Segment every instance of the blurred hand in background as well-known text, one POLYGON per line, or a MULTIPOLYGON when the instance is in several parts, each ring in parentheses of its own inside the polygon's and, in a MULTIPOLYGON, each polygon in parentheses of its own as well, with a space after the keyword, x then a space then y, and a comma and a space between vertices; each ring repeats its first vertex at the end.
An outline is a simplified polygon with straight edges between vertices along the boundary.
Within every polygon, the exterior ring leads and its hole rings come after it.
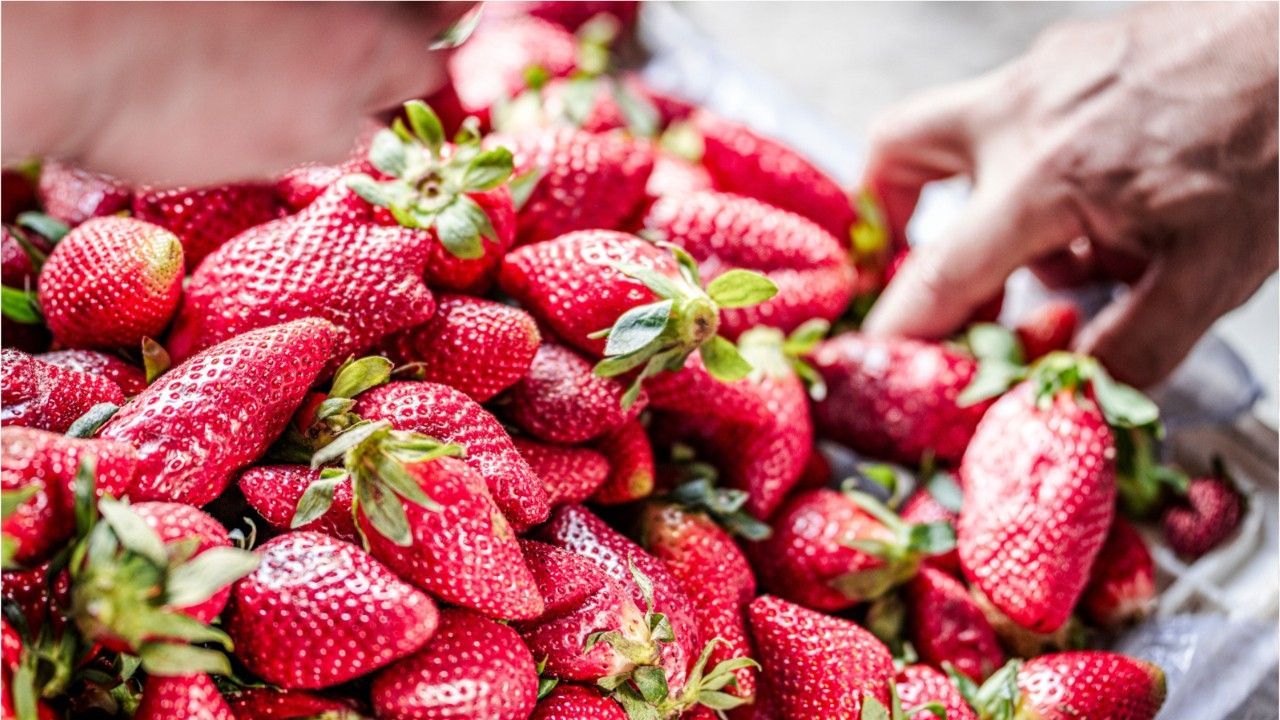
POLYGON ((469 3, 6 3, 3 9, 3 162, 7 164, 29 157, 50 156, 136 182, 199 184, 263 176, 307 160, 332 161, 344 156, 368 114, 425 94, 443 83, 442 54, 427 49, 433 38, 464 13, 469 3))
POLYGON ((1277 267, 1277 8, 1275 3, 1147 5, 1106 21, 1070 23, 1047 31, 1026 55, 982 77, 925 94, 886 111, 874 130, 866 183, 878 190, 892 225, 902 230, 926 182, 956 175, 970 176, 974 194, 946 240, 913 251, 865 323, 867 332, 935 337, 954 331, 979 306, 996 294, 1014 269, 1029 265, 1046 284, 1062 287, 1107 277, 1131 283, 1130 291, 1106 309, 1078 336, 1078 350, 1098 355, 1119 379, 1143 386, 1165 377, 1216 319, 1246 300, 1277 267))

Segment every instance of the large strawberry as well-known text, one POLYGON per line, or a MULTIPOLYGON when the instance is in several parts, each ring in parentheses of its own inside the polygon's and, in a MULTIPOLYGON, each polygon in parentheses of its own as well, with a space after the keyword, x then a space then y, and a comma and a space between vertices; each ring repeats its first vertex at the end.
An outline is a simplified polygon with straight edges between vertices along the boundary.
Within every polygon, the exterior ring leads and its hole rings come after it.
POLYGON ((67 431, 75 421, 96 405, 104 403, 119 405, 124 403, 125 397, 119 386, 110 380, 100 376, 59 367, 40 360, 20 351, 7 348, 0 352, 0 393, 3 405, 0 409, 0 424, 31 427, 61 433, 67 431))
POLYGON ((224 242, 247 229, 281 217, 284 213, 283 206, 271 184, 242 182, 195 188, 137 188, 131 205, 134 217, 168 229, 181 239, 186 268, 193 271, 204 258, 224 242))
POLYGON ((780 715, 790 720, 818 720, 859 717, 866 698, 873 698, 886 708, 890 702, 890 684, 895 673, 892 658, 887 648, 869 632, 850 621, 825 615, 790 603, 773 596, 766 595, 755 599, 749 606, 750 627, 762 666, 763 683, 780 715))
POLYGON ((112 215, 128 208, 132 197, 132 190, 116 179, 59 162, 47 159, 41 167, 38 190, 41 205, 49 215, 72 226, 78 225, 91 218, 112 215))
POLYGON ((48 326, 57 341, 71 347, 137 347, 143 337, 155 337, 164 331, 177 307, 182 293, 183 249, 178 237, 161 227, 136 219, 115 216, 92 219, 75 228, 54 248, 40 274, 39 299, 48 326))
POLYGON ((238 720, 210 677, 205 672, 191 675, 169 676, 149 676, 144 684, 141 699, 134 716, 138 720, 171 720, 177 718, 188 720, 238 720))
POLYGON ((1106 540, 1093 565, 1089 582, 1081 599, 1081 607, 1093 622, 1105 628, 1115 629, 1145 619, 1155 605, 1156 595, 1154 562, 1145 540, 1134 526, 1121 516, 1116 516, 1106 540))
POLYGON ((1004 667, 979 688, 961 679, 958 687, 981 718, 1032 717, 1047 720, 1068 720, 1082 718, 1105 718, 1109 720, 1154 720, 1166 697, 1165 675, 1159 667, 1149 662, 1106 651, 1078 651, 1043 655, 1023 663, 1014 661, 1004 667))
POLYGON ((1005 658, 994 631, 979 606, 962 583, 946 573, 930 567, 924 567, 908 585, 906 595, 907 613, 913 644, 923 661, 938 668, 949 662, 957 671, 976 681, 981 681, 1003 665, 1005 658))
POLYGON ((421 650, 381 671, 373 682, 372 701, 378 717, 393 720, 462 717, 490 720, 526 720, 534 709, 539 683, 535 660, 512 628, 466 610, 448 609, 442 612, 436 633, 421 650))
POLYGON ((773 593, 822 612, 841 610, 879 597, 915 575, 924 557, 945 552, 954 546, 954 534, 944 522, 910 526, 868 495, 850 490, 817 489, 796 495, 784 505, 773 522, 773 535, 749 548, 762 584, 773 593))
POLYGON ((134 500, 167 499, 199 505, 218 496, 237 471, 259 458, 282 431, 307 390, 331 358, 337 330, 324 320, 304 319, 251 331, 205 350, 164 374, 118 413, 101 429, 101 437, 131 443, 140 451, 139 478, 129 494, 134 500))
POLYGON ((466 42, 451 55, 447 63, 449 78, 464 113, 475 115, 486 121, 493 104, 514 97, 529 85, 531 80, 568 75, 576 68, 578 42, 572 33, 557 25, 537 18, 524 16, 483 22, 466 42))
POLYGON ((0 478, 6 503, 3 525, 4 547, 4 565, 7 569, 13 563, 28 566, 41 562, 53 551, 71 537, 76 528, 77 494, 92 489, 96 495, 121 496, 129 489, 136 471, 137 457, 133 449, 125 444, 103 440, 72 438, 36 429, 10 427, 0 432, 0 478))
POLYGON ((1031 378, 997 400, 982 418, 960 466, 964 499, 957 528, 959 556, 966 576, 1002 612, 1020 626, 1039 633, 1053 632, 1064 624, 1087 584, 1091 567, 1106 538, 1113 516, 1116 497, 1114 439, 1107 421, 1143 424, 1156 421, 1155 407, 1131 389, 1116 385, 1093 361, 1066 355, 1049 355, 1033 368, 1031 378))
POLYGON ((271 540, 257 550, 262 562, 256 570, 235 585, 226 620, 227 630, 236 643, 235 654, 252 671, 269 682, 288 688, 320 688, 348 681, 414 653, 432 637, 438 624, 438 611, 429 596, 401 580, 360 548, 319 533, 293 532, 271 540))
POLYGON ((26 290, 35 287, 39 271, 55 244, 40 234, 27 229, 5 226, 0 227, 0 281, 4 286, 26 290))
POLYGON ((806 217, 820 225, 842 242, 850 236, 850 229, 856 219, 856 214, 848 196, 835 181, 793 150, 774 140, 763 137, 747 127, 724 119, 704 110, 693 113, 692 123, 701 135, 703 146, 702 164, 710 171, 718 189, 756 198, 806 217))
POLYGON ((352 510, 352 488, 350 482, 331 483, 332 497, 329 506, 323 513, 295 528, 293 526, 299 503, 309 487, 327 478, 322 477, 322 470, 300 465, 267 465, 249 468, 238 477, 238 487, 248 503, 273 528, 280 531, 292 529, 324 533, 348 542, 360 542, 352 510))
POLYGON ((596 689, 570 684, 559 684, 547 695, 539 700, 530 720, 627 720, 628 716, 619 704, 596 689))
MULTIPOLYGON (((896 676, 894 689, 897 693, 902 707, 910 714, 913 709, 931 705, 938 706, 945 711, 947 720, 978 720, 977 716, 945 674, 930 666, 918 664, 904 667, 896 676)), ((917 720, 927 720, 938 717, 931 709, 923 709, 911 715, 917 720)))
POLYGON ((767 276, 778 288, 777 294, 766 302, 750 307, 722 311, 722 331, 732 339, 755 325, 769 325, 789 332, 813 317, 833 321, 843 313, 854 293, 854 269, 840 241, 808 219, 751 198, 725 193, 705 192, 663 196, 650 208, 643 222, 645 228, 686 249, 699 263, 701 277, 708 282, 734 267, 753 269, 767 276))
POLYGON ((619 379, 601 377, 594 373, 590 362, 574 351, 558 343, 546 342, 538 350, 526 375, 512 387, 507 396, 506 414, 523 430, 544 441, 567 444, 577 444, 596 438, 619 427, 639 414, 647 401, 642 391, 628 409, 623 407, 622 399, 628 386, 619 379))
POLYGON ((597 489, 592 497, 592 501, 606 505, 625 503, 649 496, 654 491, 656 479, 653 447, 643 424, 637 419, 628 422, 597 440, 592 447, 607 457, 609 473, 606 479, 597 489))
POLYGON ((133 397, 147 387, 147 378, 144 370, 114 355, 92 350, 67 349, 42 353, 36 356, 39 360, 66 369, 101 376, 117 384, 127 397, 133 397))
POLYGON ((633 215, 645 198, 646 182, 653 167, 654 157, 651 145, 616 134, 595 134, 570 128, 559 127, 528 132, 500 141, 512 149, 517 176, 529 175, 534 184, 518 214, 518 244, 538 243, 577 230, 618 228, 633 215))
POLYGON ((939 344, 896 338, 878 338, 850 332, 838 335, 819 344, 807 358, 824 379, 828 395, 814 406, 814 422, 819 434, 870 456, 912 464, 919 463, 927 453, 946 463, 958 462, 989 402, 979 402, 963 407, 958 398, 977 374, 977 361, 965 354, 939 344))
POLYGON ((427 323, 397 332, 384 340, 380 346, 388 357, 399 364, 412 363, 423 380, 448 385, 465 393, 477 402, 486 402, 515 383, 528 372, 542 338, 532 317, 520 309, 487 300, 464 295, 439 295, 436 313, 427 323))
POLYGON ((570 447, 538 442, 521 437, 512 437, 513 443, 534 472, 543 482, 551 506, 585 502, 606 480, 610 473, 609 461, 603 454, 586 447, 570 447))
MULTIPOLYGON (((746 558, 730 536, 705 514, 686 511, 674 504, 650 504, 642 511, 639 532, 642 545, 665 564, 693 605, 695 615, 707 638, 717 637, 722 640, 710 654, 711 664, 738 657, 752 657, 752 652, 745 622, 746 606, 755 595, 756 581, 746 558)), ((743 667, 735 673, 736 683, 726 691, 743 698, 752 698, 755 691, 755 668, 743 667)))

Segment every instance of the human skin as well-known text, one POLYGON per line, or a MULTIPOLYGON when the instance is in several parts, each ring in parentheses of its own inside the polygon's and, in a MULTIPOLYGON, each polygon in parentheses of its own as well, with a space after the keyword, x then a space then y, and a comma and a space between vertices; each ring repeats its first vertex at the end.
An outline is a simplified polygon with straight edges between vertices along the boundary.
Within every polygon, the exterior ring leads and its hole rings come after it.
POLYGON ((3 160, 6 165, 31 157, 54 157, 132 181, 157 184, 199 184, 265 176, 304 161, 333 161, 344 157, 367 115, 428 92, 443 83, 442 54, 427 49, 433 38, 466 10, 467 3, 42 3, 5 3, 3 9, 2 82, 3 160))
POLYGON ((961 174, 973 179, 972 198, 946 238, 913 251, 864 324, 869 333, 940 337, 956 330, 977 307, 996 294, 1013 270, 1028 265, 1050 286, 1067 286, 1104 278, 1126 281, 1131 287, 1081 330, 1075 349, 1098 356, 1119 379, 1144 387, 1167 376, 1217 317, 1244 302, 1277 267, 1277 4, 1188 3, 1143 6, 1106 20, 1064 24, 1048 30, 1025 55, 981 77, 932 91, 886 111, 875 126, 865 182, 879 193, 891 223, 900 230, 912 212, 924 182, 961 174))

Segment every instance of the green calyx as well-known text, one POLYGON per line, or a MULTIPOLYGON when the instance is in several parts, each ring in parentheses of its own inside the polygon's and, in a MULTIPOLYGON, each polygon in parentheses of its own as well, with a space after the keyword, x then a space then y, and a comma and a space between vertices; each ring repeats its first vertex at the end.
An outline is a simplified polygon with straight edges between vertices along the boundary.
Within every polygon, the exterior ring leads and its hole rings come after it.
POLYGON ((1175 467, 1160 463, 1158 457, 1158 445, 1161 435, 1158 427, 1120 428, 1114 433, 1116 448, 1116 482, 1119 507, 1128 516, 1135 519, 1152 518, 1172 496, 1185 496, 1189 482, 1187 474, 1175 467))
POLYGON ((715 481, 718 474, 715 468, 705 463, 693 462, 685 468, 689 478, 675 487, 670 494, 670 499, 692 511, 706 513, 728 532, 751 541, 761 541, 771 536, 772 531, 770 527, 753 516, 744 509, 749 496, 748 492, 737 489, 717 487, 715 481))
POLYGON ((409 547, 413 540, 404 505, 406 501, 434 511, 441 507, 423 491, 411 467, 443 457, 463 457, 463 448, 458 445, 445 443, 418 433, 393 430, 389 422, 360 420, 341 432, 327 445, 316 452, 311 461, 312 468, 323 468, 318 479, 311 483, 300 499, 290 526, 297 529, 324 514, 332 504, 336 488, 344 479, 351 478, 353 496, 352 511, 357 528, 363 528, 358 518, 362 512, 375 530, 399 546, 409 547), (323 467, 341 461, 342 467, 323 467))
POLYGON ((821 340, 825 338, 830 329, 830 323, 820 318, 813 318, 801 324, 788 336, 777 328, 758 326, 743 333, 738 339, 738 348, 743 357, 758 371, 774 377, 782 377, 792 372, 803 381, 811 398, 818 402, 825 398, 827 390, 824 380, 805 358, 821 340))
POLYGON ((20 720, 37 720, 39 700, 64 696, 75 678, 75 670, 89 648, 79 639, 76 633, 64 629, 55 631, 50 622, 36 628, 28 627, 25 615, 16 604, 4 603, 3 612, 5 621, 23 642, 17 666, 7 680, 7 687, 13 702, 14 716, 20 720))
POLYGON ((338 435, 362 420, 353 410, 358 396, 364 392, 389 382, 393 375, 401 376, 412 375, 415 367, 394 368, 390 360, 380 356, 367 356, 359 359, 349 358, 336 371, 330 389, 323 400, 315 405, 309 418, 304 417, 302 424, 291 423, 282 438, 273 449, 271 455, 276 461, 292 463, 309 463, 315 452, 331 443, 338 435))
POLYGON ((605 377, 614 377, 640 368, 623 399, 623 407, 629 407, 635 402, 644 380, 666 370, 680 370, 693 350, 699 350, 708 372, 721 381, 734 381, 747 376, 753 368, 731 341, 717 334, 720 308, 748 307, 765 301, 776 295, 777 287, 768 278, 758 273, 739 269, 730 270, 709 283, 703 289, 696 262, 684 249, 667 244, 676 259, 679 270, 678 278, 672 278, 645 266, 630 264, 617 265, 618 271, 648 288, 659 298, 654 302, 632 308, 621 315, 612 327, 592 334, 592 338, 607 338, 603 359, 595 366, 595 374, 605 377))
POLYGON ((890 680, 889 684, 890 698, 890 706, 886 707, 873 695, 869 693, 864 693, 859 720, 908 720, 912 718, 923 720, 925 712, 940 720, 946 720, 947 716, 944 704, 935 700, 904 710, 894 682, 890 680))
POLYGON ((230 637, 182 612, 180 608, 196 605, 255 570, 260 559, 253 553, 236 548, 214 547, 197 554, 198 537, 167 543, 125 503, 105 496, 97 503, 101 518, 72 552, 70 566, 72 584, 71 616, 80 630, 89 640, 116 639, 137 653, 143 668, 155 675, 182 675, 198 672, 229 674, 231 669, 224 652, 195 645, 213 643, 228 651, 232 649, 230 637))
POLYGON ((975 711, 981 720, 1031 720, 1038 717, 1030 708, 1026 708, 1022 694, 1017 684, 1017 677, 1022 665, 1021 660, 1014 659, 995 672, 980 686, 967 676, 957 670, 949 663, 943 663, 943 669, 963 698, 975 711))
POLYGON ((870 495, 853 489, 847 482, 844 494, 865 512, 883 525, 894 536, 890 539, 857 538, 848 542, 847 546, 878 559, 882 562, 876 567, 840 575, 831 582, 832 587, 852 600, 860 601, 877 599, 915 576, 922 558, 948 552, 955 547, 955 531, 948 522, 938 522, 915 524, 907 523, 887 507, 870 495))
POLYGON ((881 263, 885 260, 890 244, 890 232, 881 204, 872 190, 865 188, 855 197, 855 205, 857 212, 857 219, 849 228, 850 250, 856 264, 862 267, 870 263, 881 263))
POLYGON ((652 581, 628 558, 628 569, 641 592, 646 608, 644 619, 648 637, 633 639, 616 630, 597 632, 588 636, 583 650, 587 651, 604 641, 635 666, 630 669, 599 679, 597 685, 608 692, 622 707, 630 720, 670 720, 678 717, 693 705, 702 704, 714 710, 729 710, 748 701, 723 690, 737 681, 734 674, 739 669, 759 666, 753 659, 742 657, 723 661, 709 671, 706 667, 713 649, 723 640, 715 637, 705 645, 698 659, 691 668, 685 686, 674 697, 670 692, 665 672, 660 665, 660 646, 675 641, 674 631, 665 615, 654 611, 654 590, 652 581))
POLYGON ((390 129, 381 130, 374 137, 369 154, 370 163, 391 179, 381 181, 362 173, 346 177, 347 186, 368 202, 387 209, 403 227, 434 230, 440 241, 453 256, 464 259, 475 259, 484 255, 483 238, 497 243, 496 234, 487 214, 468 194, 485 192, 499 187, 509 179, 513 170, 513 157, 507 148, 482 149, 475 122, 465 123, 450 152, 445 153, 445 134, 439 117, 423 102, 416 100, 404 104, 408 125, 397 117, 390 129))

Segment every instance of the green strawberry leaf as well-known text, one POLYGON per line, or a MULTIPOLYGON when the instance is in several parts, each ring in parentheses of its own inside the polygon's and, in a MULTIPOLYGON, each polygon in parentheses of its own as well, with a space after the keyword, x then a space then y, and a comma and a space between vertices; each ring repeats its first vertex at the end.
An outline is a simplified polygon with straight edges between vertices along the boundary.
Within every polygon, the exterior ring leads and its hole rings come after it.
POLYGON ((651 579, 642 571, 636 566, 632 558, 628 557, 627 566, 630 574, 640 591, 646 606, 646 611, 652 612, 653 606, 654 589, 651 579))
POLYGON ((93 406, 81 416, 75 420, 66 432, 67 437, 82 438, 92 438, 102 426, 108 421, 120 410, 120 406, 110 403, 98 403, 93 406))
MULTIPOLYGON (((395 177, 402 177, 406 174, 410 164, 410 153, 416 151, 414 145, 407 143, 394 132, 389 130, 381 130, 374 135, 371 143, 368 157, 372 165, 383 173, 395 177)), ((364 179, 355 181, 368 188, 366 180, 379 186, 374 192, 382 191, 382 185, 365 174, 352 177, 364 179)), ((377 204, 354 185, 348 180, 349 186, 368 201, 377 204)), ((385 192, 392 192, 389 187, 385 192)))
POLYGON ((185 563, 170 571, 166 587, 168 603, 175 607, 188 607, 204 602, 220 590, 251 573, 258 567, 260 559, 256 554, 241 549, 225 547, 214 547, 206 550, 185 563))
POLYGON ((355 489, 359 509, 379 533, 399 547, 408 547, 412 545, 413 538, 403 506, 394 493, 386 491, 377 483, 357 483, 355 489))
POLYGON ((105 496, 98 502, 98 508, 104 521, 108 524, 123 547, 148 559, 158 567, 164 567, 169 563, 165 546, 159 535, 139 516, 130 509, 127 504, 105 496))
MULTIPOLYGON (((451 254, 461 259, 477 259, 483 256, 484 250, 481 240, 482 227, 477 224, 477 219, 472 210, 473 206, 478 209, 474 202, 464 195, 460 195, 436 215, 435 226, 440 241, 451 254)), ((480 209, 480 215, 484 218, 483 223, 488 224, 487 216, 480 209)), ((492 228, 488 225, 488 232, 492 234, 492 228)))
POLYGON ((614 377, 625 373, 639 366, 652 357, 652 348, 641 348, 641 349, 628 354, 605 358, 596 364, 593 371, 595 375, 602 377, 614 377))
POLYGON ((607 358, 635 353, 660 337, 670 322, 673 300, 668 299, 635 307, 621 315, 610 330, 604 352, 607 358))
POLYGON ((343 470, 338 476, 323 477, 310 483, 299 500, 293 517, 290 524, 291 530, 304 526, 322 516, 332 505, 336 488, 347 475, 343 470))
POLYGON ((993 323, 977 323, 970 327, 966 334, 966 341, 972 355, 980 361, 997 360, 1016 365, 1025 365, 1022 347, 1015 333, 1001 325, 993 323))
POLYGON ((668 687, 664 669, 658 666, 643 666, 635 669, 632 673, 632 679, 643 698, 649 703, 658 703, 666 699, 668 694, 668 687))
POLYGON ((949 522, 941 521, 937 522, 916 524, 910 526, 907 545, 908 549, 926 555, 940 555, 951 551, 956 545, 956 537, 954 529, 949 522))
POLYGON ((635 264, 619 264, 614 266, 617 271, 641 283, 661 298, 676 299, 685 294, 672 279, 646 266, 635 264))
POLYGON ((1159 409, 1157 405, 1138 390, 1114 380, 1099 364, 1091 377, 1095 397, 1109 425, 1119 428, 1140 428, 1156 425, 1159 421, 1159 409))
POLYGON ((633 92, 622 83, 615 81, 611 83, 611 91, 614 101, 621 113, 628 130, 633 136, 641 138, 651 138, 657 135, 660 125, 661 118, 658 110, 648 99, 637 93, 633 92))
POLYGON ((483 9, 483 4, 476 4, 454 23, 439 33, 428 45, 429 50, 441 50, 452 49, 460 46, 473 34, 479 23, 483 9))
POLYGON ((20 506, 39 492, 40 487, 34 484, 20 487, 16 489, 0 491, 0 517, 7 519, 13 515, 20 506))
POLYGON ((889 710, 877 699, 869 694, 864 695, 860 716, 860 720, 892 720, 889 710))
POLYGON ((776 285, 764 275, 751 271, 739 269, 732 269, 713 280, 706 286, 707 294, 722 308, 740 308, 759 304, 775 296, 778 290, 776 285))
POLYGON ((970 407, 1001 394, 1026 376, 1026 367, 998 359, 981 361, 973 378, 957 398, 957 406, 962 407, 970 407))
POLYGON ((150 674, 160 676, 180 676, 201 673, 224 675, 231 675, 231 670, 229 662, 224 654, 217 651, 184 644, 165 642, 151 642, 143 645, 139 651, 142 667, 150 674))
POLYGON ((141 350, 146 380, 149 385, 153 382, 171 367, 171 359, 164 347, 154 340, 148 337, 144 337, 141 341, 141 350))
POLYGON ((533 168, 525 172, 514 176, 507 185, 512 195, 515 208, 518 212, 523 209, 544 174, 539 168, 533 168))
POLYGON ((963 494, 951 473, 939 471, 932 474, 925 484, 926 491, 944 508, 954 513, 959 513, 963 499, 963 494))
POLYGON ((830 322, 821 318, 812 318, 795 329, 783 342, 783 353, 791 357, 800 357, 808 354, 820 342, 825 338, 831 327, 830 322))
POLYGON ((541 700, 551 693, 554 688, 558 686, 559 680, 555 678, 544 677, 540 677, 536 698, 537 700, 541 700))
POLYGON ((420 100, 411 100, 403 104, 409 124, 416 138, 429 148, 433 156, 438 157, 445 141, 445 135, 441 121, 434 111, 424 102, 420 100))
MULTIPOLYGON (((70 227, 65 223, 43 212, 27 211, 18 215, 15 220, 18 226, 38 233, 55 245, 64 238, 70 231, 70 227)), ((26 242, 25 237, 19 242, 26 242)))
POLYGON ((508 180, 513 172, 513 158, 511 153, 506 147, 497 147, 478 154, 467 164, 462 180, 462 185, 465 190, 475 192, 492 190, 508 180))
POLYGON ((394 363, 383 356, 368 356, 355 360, 348 360, 337 370, 328 396, 332 399, 351 399, 370 389, 389 382, 394 363))
POLYGON ((34 292, 0 285, 0 313, 11 320, 21 324, 36 325, 42 322, 40 309, 34 292))
POLYGON ((702 345, 699 350, 705 367, 710 374, 718 380, 728 382, 739 380, 747 376, 752 371, 752 366, 740 353, 733 343, 721 336, 716 335, 702 345))
POLYGON ((910 708, 906 710, 905 715, 914 719, 919 713, 929 713, 940 720, 947 720, 947 712, 945 706, 939 702, 933 701, 910 708))

